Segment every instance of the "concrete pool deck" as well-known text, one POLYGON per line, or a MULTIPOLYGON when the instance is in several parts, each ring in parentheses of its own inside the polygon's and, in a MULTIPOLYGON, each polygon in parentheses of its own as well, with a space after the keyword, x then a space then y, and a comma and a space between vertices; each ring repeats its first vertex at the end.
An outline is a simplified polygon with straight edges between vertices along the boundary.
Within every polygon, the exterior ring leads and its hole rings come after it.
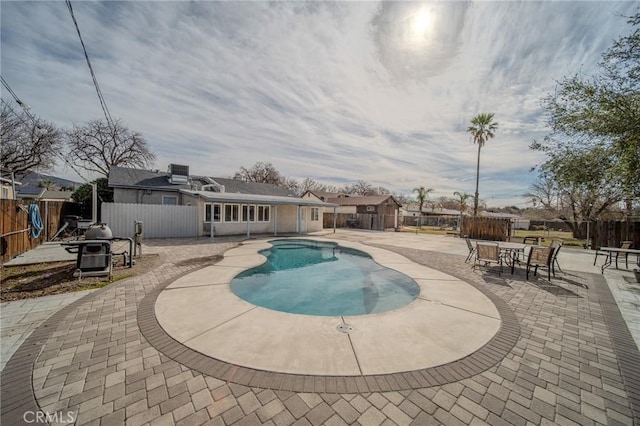
MULTIPOLYGON (((201 239, 146 240, 145 253, 160 253, 163 264, 150 273, 112 284, 61 308, 32 332, 8 361, 0 377, 1 424, 29 424, 29 412, 72 413, 76 424, 105 425, 177 424, 192 425, 305 425, 480 424, 503 425, 560 425, 636 424, 640 423, 640 354, 631 334, 638 330, 638 285, 630 282, 631 272, 608 270, 603 275, 592 265, 594 253, 563 248, 559 261, 564 272, 549 281, 539 278, 526 281, 520 269, 513 275, 471 270, 464 260, 467 251, 463 239, 426 235, 339 230, 332 238, 383 248, 424 266, 451 275, 483 291, 507 316, 500 315, 516 325, 512 345, 494 342, 473 353, 478 357, 458 366, 469 374, 460 378, 450 364, 431 372, 426 370, 371 377, 338 377, 300 376, 243 370, 221 362, 211 365, 206 358, 175 347, 176 341, 162 333, 152 311, 161 290, 181 277, 196 271, 189 259, 221 254, 238 245, 233 241, 201 239)), ((0 315, 10 306, 13 302, 0 306, 0 315)))
MULTIPOLYGON (((459 279, 411 261, 397 253, 355 242, 340 241, 340 245, 369 253, 378 264, 403 273, 416 281, 420 288, 420 296, 408 306, 378 314, 336 317, 291 314, 264 308, 242 300, 230 290, 231 278, 242 271, 262 264, 267 259, 257 252, 272 246, 264 241, 249 241, 224 253, 224 259, 218 263, 182 277, 169 285, 160 293, 155 306, 155 315, 163 329, 172 337, 191 349, 219 360, 253 369, 293 374, 347 376, 389 374, 424 369, 456 361, 477 351, 496 335, 501 325, 500 313, 490 299, 479 290, 459 279), (342 323, 353 327, 349 335, 336 330, 342 323)), ((319 241, 334 241, 329 239, 307 238, 319 241)))

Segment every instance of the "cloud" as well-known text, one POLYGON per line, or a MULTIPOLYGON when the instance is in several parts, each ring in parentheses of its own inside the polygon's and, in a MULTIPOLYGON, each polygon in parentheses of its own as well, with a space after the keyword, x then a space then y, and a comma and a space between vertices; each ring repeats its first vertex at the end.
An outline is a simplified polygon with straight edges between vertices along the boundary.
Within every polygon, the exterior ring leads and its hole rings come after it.
MULTIPOLYGON (((74 10, 104 97, 114 118, 121 118, 130 128, 142 132, 159 159, 156 167, 163 169, 171 162, 189 164, 194 173, 225 177, 258 161, 270 161, 285 175, 300 178, 310 177, 332 185, 365 180, 398 192, 411 193, 412 188, 423 185, 434 189, 434 196, 451 196, 454 191, 474 192, 477 149, 465 131, 472 117, 480 112, 494 112, 500 131, 482 150, 480 194, 494 204, 511 203, 528 190, 534 176, 529 170, 543 159, 527 146, 547 132, 539 100, 554 87, 556 79, 578 72, 590 74, 613 39, 629 31, 617 13, 630 14, 634 11, 633 2, 457 2, 73 2, 74 10)), ((2 75, 34 113, 63 127, 103 117, 71 19, 63 2, 2 2, 2 75)))

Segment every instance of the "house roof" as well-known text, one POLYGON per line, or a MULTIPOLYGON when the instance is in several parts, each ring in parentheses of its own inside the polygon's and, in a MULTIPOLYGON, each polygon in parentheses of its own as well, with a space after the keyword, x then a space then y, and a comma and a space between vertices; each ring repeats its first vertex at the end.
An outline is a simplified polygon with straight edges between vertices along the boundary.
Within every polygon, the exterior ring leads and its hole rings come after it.
POLYGON ((502 218, 509 219, 524 219, 523 217, 518 215, 508 213, 494 212, 490 212, 484 211, 480 213, 480 215, 486 217, 502 218))
POLYGON ((45 190, 45 188, 27 186, 29 187, 22 187, 18 189, 16 196, 18 198, 31 199, 35 199, 39 197, 45 190))
POLYGON ((326 202, 332 203, 343 206, 350 206, 373 205, 379 205, 385 203, 390 197, 396 205, 401 206, 391 195, 373 195, 371 196, 352 196, 338 197, 328 198, 326 202))
POLYGON ((441 208, 437 208, 433 209, 425 207, 422 212, 428 215, 459 216, 461 211, 457 210, 447 209, 441 208))
POLYGON ((337 205, 317 200, 306 198, 301 198, 293 196, 286 196, 268 195, 222 192, 203 191, 182 189, 179 192, 186 194, 202 198, 209 202, 232 203, 250 203, 276 205, 292 205, 322 207, 336 207, 337 205))
POLYGON ((336 198, 343 194, 339 193, 331 192, 316 190, 307 190, 303 196, 309 193, 313 195, 322 200, 326 200, 330 198, 336 198))
POLYGON ((73 191, 61 191, 49 190, 45 190, 39 197, 39 198, 52 200, 66 200, 70 199, 72 194, 73 194, 73 191))
POLYGON ((266 183, 248 182, 240 180, 223 178, 199 176, 194 175, 190 176, 191 183, 179 184, 171 184, 169 181, 169 173, 165 172, 119 167, 111 167, 108 182, 109 187, 121 188, 161 190, 166 191, 195 190, 203 185, 210 184, 211 179, 216 182, 225 187, 225 192, 230 193, 238 193, 264 195, 288 196, 293 194, 285 188, 266 183))

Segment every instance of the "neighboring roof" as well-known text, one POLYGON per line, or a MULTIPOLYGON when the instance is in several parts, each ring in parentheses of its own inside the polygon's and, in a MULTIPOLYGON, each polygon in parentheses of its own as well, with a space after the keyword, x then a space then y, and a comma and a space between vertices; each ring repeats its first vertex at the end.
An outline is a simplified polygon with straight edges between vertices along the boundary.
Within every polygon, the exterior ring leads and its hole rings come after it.
POLYGON ((73 194, 73 191, 61 191, 49 190, 45 190, 43 194, 41 194, 39 198, 51 200, 67 200, 71 199, 71 195, 73 194))
POLYGON ((392 195, 373 195, 371 196, 359 196, 337 197, 327 199, 327 202, 332 203, 343 206, 349 206, 372 205, 379 205, 385 203, 390 197, 396 205, 401 206, 395 199, 392 195))
POLYGON ((423 208, 423 212, 427 215, 442 215, 455 216, 459 216, 461 211, 457 210, 438 208, 433 209, 426 207, 428 208, 423 208))
POLYGON ((171 184, 169 181, 169 174, 165 172, 119 167, 111 167, 108 182, 109 187, 122 188, 159 190, 168 191, 195 190, 203 185, 210 184, 210 179, 224 186, 227 193, 239 193, 264 195, 288 196, 293 194, 285 188, 276 186, 271 184, 252 182, 247 182, 240 180, 223 178, 199 176, 194 175, 190 176, 191 184, 171 184))
POLYGON ((33 199, 39 198, 42 193, 46 190, 45 188, 37 187, 22 187, 17 190, 16 198, 33 199))
POLYGON ((21 182, 24 187, 38 187, 41 181, 49 181, 60 187, 77 188, 82 185, 82 183, 50 175, 33 172, 29 172, 19 178, 21 182))
POLYGON ((345 194, 316 190, 307 190, 303 196, 309 193, 313 195, 322 200, 327 200, 330 198, 336 198, 345 194))
POLYGON ((307 198, 302 198, 291 196, 274 196, 255 194, 250 194, 223 192, 202 191, 181 189, 180 192, 186 194, 199 197, 211 202, 230 203, 250 203, 276 205, 293 205, 306 206, 329 207, 336 207, 337 205, 307 198))
POLYGON ((486 217, 502 218, 509 219, 517 219, 521 220, 524 219, 523 217, 518 215, 506 213, 494 212, 490 212, 484 211, 479 213, 481 214, 479 215, 486 217))

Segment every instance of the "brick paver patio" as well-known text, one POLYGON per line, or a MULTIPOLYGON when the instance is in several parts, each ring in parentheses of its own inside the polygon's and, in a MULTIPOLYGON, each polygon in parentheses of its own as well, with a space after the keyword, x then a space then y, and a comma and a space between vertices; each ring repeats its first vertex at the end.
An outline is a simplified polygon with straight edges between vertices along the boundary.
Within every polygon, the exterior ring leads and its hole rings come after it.
POLYGON ((527 282, 521 274, 472 271, 461 256, 430 251, 384 246, 415 261, 469 282, 492 297, 503 316, 503 329, 486 347, 467 359, 438 368, 376 377, 334 378, 272 374, 239 368, 203 357, 169 339, 155 323, 152 308, 155 295, 162 286, 197 267, 184 260, 223 253, 237 243, 213 243, 209 241, 166 240, 152 243, 164 257, 162 266, 145 275, 113 284, 93 293, 57 312, 32 334, 9 361, 1 375, 1 420, 3 425, 30 423, 30 412, 71 413, 77 424, 112 425, 129 424, 295 425, 466 424, 518 425, 537 424, 638 424, 640 420, 640 355, 602 276, 569 269, 550 282, 538 278, 527 282))

